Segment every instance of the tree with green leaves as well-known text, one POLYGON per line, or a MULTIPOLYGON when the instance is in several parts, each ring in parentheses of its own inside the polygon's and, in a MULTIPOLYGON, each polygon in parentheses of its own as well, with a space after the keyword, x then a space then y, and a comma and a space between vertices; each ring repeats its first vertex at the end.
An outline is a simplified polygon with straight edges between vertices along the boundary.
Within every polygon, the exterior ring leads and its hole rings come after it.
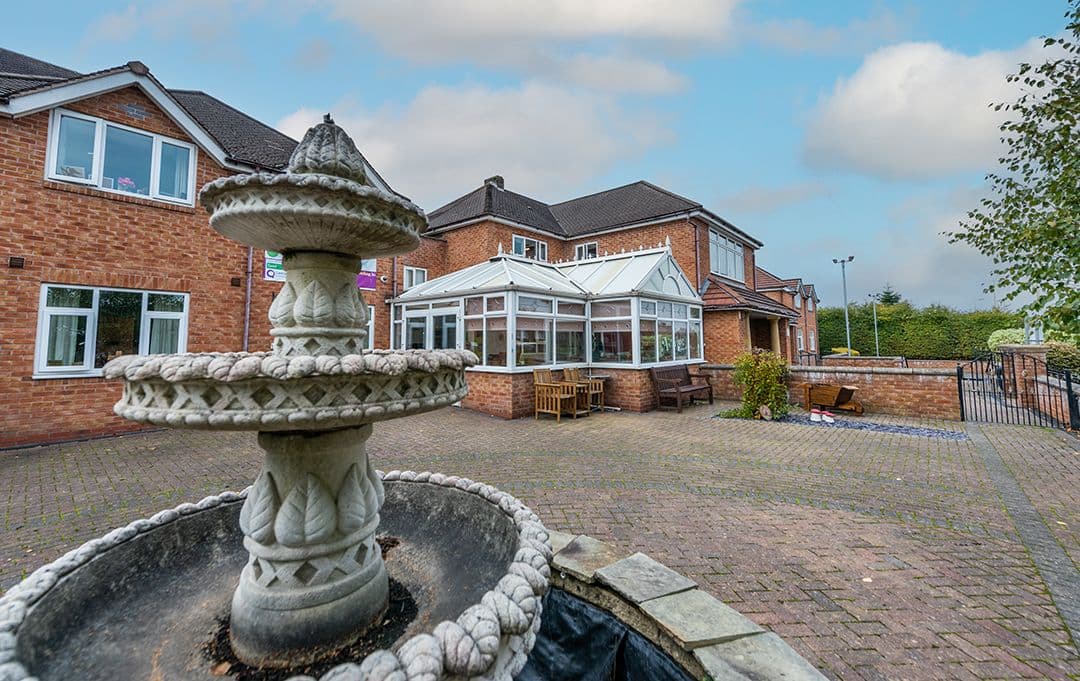
POLYGON ((894 305, 899 304, 902 300, 901 294, 892 288, 891 284, 887 283, 882 290, 876 297, 879 303, 883 305, 894 305))
POLYGON ((958 231, 949 233, 951 242, 966 242, 994 260, 996 281, 985 288, 986 292, 1004 291, 1006 301, 1028 293, 1033 299, 1020 310, 1062 334, 1080 334, 1080 0, 1070 0, 1065 37, 1045 37, 1046 62, 1038 64, 1023 63, 1007 80, 1022 86, 1020 97, 1014 104, 998 103, 993 108, 1013 114, 1000 127, 1006 148, 999 171, 987 176, 992 196, 982 200, 980 207, 969 212, 958 231))

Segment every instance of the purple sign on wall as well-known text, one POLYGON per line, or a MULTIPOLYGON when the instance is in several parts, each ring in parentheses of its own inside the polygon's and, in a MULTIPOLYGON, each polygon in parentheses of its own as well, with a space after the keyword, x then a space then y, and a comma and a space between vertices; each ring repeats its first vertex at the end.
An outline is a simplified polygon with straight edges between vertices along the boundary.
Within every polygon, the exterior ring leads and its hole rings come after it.
POLYGON ((376 259, 361 259, 361 271, 357 274, 356 284, 359 289, 374 290, 377 288, 376 259))

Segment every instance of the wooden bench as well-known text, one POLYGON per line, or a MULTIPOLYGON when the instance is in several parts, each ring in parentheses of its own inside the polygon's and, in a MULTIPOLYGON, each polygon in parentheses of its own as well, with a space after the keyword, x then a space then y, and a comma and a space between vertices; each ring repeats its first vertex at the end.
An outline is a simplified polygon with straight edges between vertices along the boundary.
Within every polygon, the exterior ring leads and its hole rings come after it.
POLYGON ((666 367, 652 368, 650 372, 659 409, 672 408, 665 406, 665 402, 673 402, 676 410, 681 413, 684 404, 692 404, 694 398, 708 398, 708 403, 713 404, 713 396, 710 376, 690 373, 688 367, 684 365, 666 367), (694 378, 703 380, 704 384, 694 384, 694 378))
POLYGON ((804 404, 807 412, 818 406, 827 408, 853 412, 857 415, 864 414, 864 409, 860 402, 853 398, 857 388, 853 386, 842 386, 827 384, 820 384, 806 383, 804 387, 804 404))

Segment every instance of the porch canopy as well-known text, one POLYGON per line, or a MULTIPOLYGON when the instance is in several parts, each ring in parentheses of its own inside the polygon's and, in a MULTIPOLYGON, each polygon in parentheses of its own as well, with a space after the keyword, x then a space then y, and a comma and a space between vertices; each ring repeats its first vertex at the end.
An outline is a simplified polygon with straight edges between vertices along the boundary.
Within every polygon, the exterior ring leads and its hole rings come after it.
POLYGON ((391 343, 393 347, 419 348, 465 348, 477 354, 484 370, 507 371, 586 366, 620 368, 640 367, 703 360, 702 301, 665 246, 566 263, 547 263, 506 254, 415 286, 393 300, 391 343))

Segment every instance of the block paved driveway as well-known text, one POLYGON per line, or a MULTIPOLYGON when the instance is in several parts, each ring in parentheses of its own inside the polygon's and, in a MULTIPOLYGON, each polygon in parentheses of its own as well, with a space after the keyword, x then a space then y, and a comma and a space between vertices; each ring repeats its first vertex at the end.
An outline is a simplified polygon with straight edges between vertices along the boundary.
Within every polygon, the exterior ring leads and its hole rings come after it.
MULTIPOLYGON (((440 471, 489 482, 522 498, 554 529, 592 535, 629 551, 641 550, 694 578, 706 589, 781 636, 830 677, 845 679, 1079 678, 1080 664, 1075 643, 1077 564, 1080 560, 1080 441, 1064 433, 1027 427, 967 425, 972 439, 960 441, 815 426, 711 419, 709 407, 696 407, 680 415, 669 413, 595 415, 578 421, 505 421, 454 408, 376 427, 369 446, 377 467, 440 471)), ((161 431, 101 440, 0 452, 0 588, 8 587, 38 565, 105 531, 166 507, 250 483, 261 459, 252 434, 161 431)), ((961 423, 919 422, 926 426, 962 431, 961 423)))

